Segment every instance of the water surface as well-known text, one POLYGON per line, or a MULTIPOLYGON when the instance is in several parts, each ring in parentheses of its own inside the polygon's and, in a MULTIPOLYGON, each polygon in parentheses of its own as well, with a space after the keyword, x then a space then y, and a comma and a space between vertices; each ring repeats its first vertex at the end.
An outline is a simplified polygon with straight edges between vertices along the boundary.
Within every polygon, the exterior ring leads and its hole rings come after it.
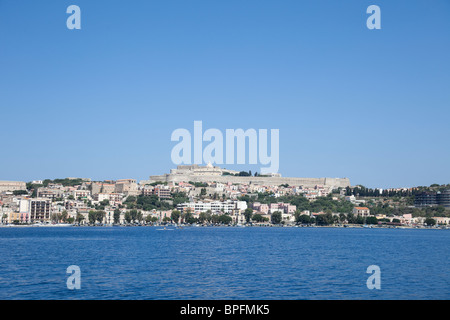
POLYGON ((62 228, 34 227, 30 228, 0 228, 0 299, 265 299, 450 299, 449 253, 450 231, 444 230, 317 228, 274 228, 194 227, 166 232, 157 227, 68 227, 62 228), (75 264, 81 268, 81 290, 68 290, 66 268, 75 264), (366 268, 371 265, 378 265, 381 270, 381 290, 368 290, 366 268))

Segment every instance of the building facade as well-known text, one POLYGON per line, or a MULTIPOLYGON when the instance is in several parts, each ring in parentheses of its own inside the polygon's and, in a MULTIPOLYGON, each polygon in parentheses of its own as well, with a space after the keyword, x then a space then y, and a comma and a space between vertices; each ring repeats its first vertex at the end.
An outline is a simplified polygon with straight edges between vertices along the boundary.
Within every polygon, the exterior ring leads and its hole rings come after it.
POLYGON ((26 190, 26 184, 25 182, 17 181, 0 181, 0 192, 11 191, 26 190))
POLYGON ((35 198, 29 200, 29 213, 31 222, 38 222, 36 221, 45 222, 50 221, 52 208, 52 204, 50 199, 44 198, 35 198))
POLYGON ((415 196, 415 200, 414 203, 415 207, 422 207, 435 206, 440 205, 446 207, 450 207, 450 190, 444 190, 446 191, 438 192, 424 192, 415 196))

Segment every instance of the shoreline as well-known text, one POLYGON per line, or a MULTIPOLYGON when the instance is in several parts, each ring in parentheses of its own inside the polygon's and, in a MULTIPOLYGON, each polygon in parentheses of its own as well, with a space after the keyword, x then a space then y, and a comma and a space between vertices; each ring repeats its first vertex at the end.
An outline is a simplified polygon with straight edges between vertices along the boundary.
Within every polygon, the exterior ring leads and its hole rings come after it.
POLYGON ((198 227, 207 228, 314 228, 359 229, 398 229, 443 230, 450 230, 449 226, 434 227, 416 226, 386 226, 364 225, 342 225, 338 226, 334 225, 319 226, 313 225, 178 225, 166 225, 162 224, 152 225, 85 225, 63 224, 50 224, 34 225, 30 224, 14 225, 0 225, 0 228, 55 228, 78 227, 86 228, 93 227, 123 227, 121 228, 130 227, 152 227, 176 229, 193 228, 200 228, 198 227))

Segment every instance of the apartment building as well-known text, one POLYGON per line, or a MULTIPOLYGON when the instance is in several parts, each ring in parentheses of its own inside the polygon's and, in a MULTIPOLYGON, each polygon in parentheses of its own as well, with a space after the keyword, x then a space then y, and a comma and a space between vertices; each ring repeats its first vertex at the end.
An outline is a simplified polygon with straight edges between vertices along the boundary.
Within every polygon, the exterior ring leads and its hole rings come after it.
POLYGON ((352 214, 357 215, 365 217, 370 216, 370 209, 366 207, 355 207, 354 206, 352 214))
POLYGON ((231 213, 241 211, 246 209, 247 205, 245 201, 232 201, 228 200, 223 202, 218 201, 206 202, 192 202, 179 204, 176 208, 182 212, 189 210, 193 213, 207 212, 209 209, 213 214, 218 213, 231 213))
POLYGON ((50 199, 44 198, 35 198, 29 200, 29 212, 30 220, 33 221, 39 221, 43 222, 46 221, 50 221, 50 219, 52 208, 52 202, 50 199))
POLYGON ((73 195, 75 199, 84 198, 89 198, 91 196, 91 192, 88 190, 74 190, 73 193, 73 195))
POLYGON ((54 200, 57 198, 62 198, 63 196, 63 191, 60 189, 48 188, 42 187, 37 189, 37 197, 42 198, 46 198, 54 200))

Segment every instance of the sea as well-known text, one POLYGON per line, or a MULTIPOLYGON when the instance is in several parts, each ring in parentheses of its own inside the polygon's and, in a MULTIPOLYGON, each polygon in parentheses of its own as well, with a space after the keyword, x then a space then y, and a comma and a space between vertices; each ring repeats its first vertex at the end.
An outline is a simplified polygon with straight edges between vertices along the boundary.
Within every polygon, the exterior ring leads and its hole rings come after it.
POLYGON ((181 228, 165 227, 0 227, 0 300, 236 300, 430 300, 446 300, 450 298, 450 230, 428 229, 342 228, 312 227, 189 227, 181 228), (76 266, 79 270, 75 272, 72 266, 76 266))

